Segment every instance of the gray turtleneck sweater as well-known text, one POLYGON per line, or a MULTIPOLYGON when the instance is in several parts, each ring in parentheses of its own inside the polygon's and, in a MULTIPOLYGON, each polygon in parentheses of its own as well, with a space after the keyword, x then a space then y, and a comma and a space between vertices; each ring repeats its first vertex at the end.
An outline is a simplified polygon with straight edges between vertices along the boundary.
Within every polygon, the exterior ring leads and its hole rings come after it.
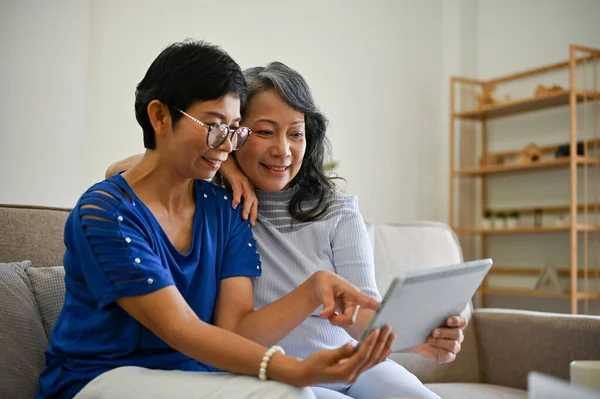
MULTIPOLYGON (((373 253, 364 221, 359 211, 358 201, 356 197, 337 192, 332 194, 332 203, 324 218, 316 222, 300 223, 292 219, 288 209, 289 202, 294 193, 294 189, 277 192, 257 191, 259 214, 257 223, 253 230, 262 263, 262 276, 255 278, 253 283, 256 309, 260 308, 280 298, 296 288, 315 272, 321 270, 334 272, 358 287, 364 293, 380 301, 375 279, 373 253)), ((304 358, 316 350, 337 348, 349 342, 355 342, 344 329, 331 325, 328 320, 319 318, 317 311, 279 343, 292 356, 304 358)))

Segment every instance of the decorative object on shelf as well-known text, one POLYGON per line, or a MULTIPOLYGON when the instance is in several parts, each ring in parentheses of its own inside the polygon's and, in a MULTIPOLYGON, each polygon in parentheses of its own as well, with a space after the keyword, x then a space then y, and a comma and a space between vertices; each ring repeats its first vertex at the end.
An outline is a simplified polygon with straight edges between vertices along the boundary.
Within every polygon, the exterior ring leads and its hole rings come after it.
POLYGON ((483 85, 481 91, 476 94, 476 97, 480 107, 487 105, 492 105, 498 102, 493 96, 496 89, 494 85, 483 85))
POLYGON ((511 211, 508 216, 506 223, 507 228, 513 229, 517 227, 519 223, 519 218, 520 216, 518 211, 511 211))
POLYGON ((558 226, 565 226, 569 224, 567 215, 563 214, 560 214, 556 219, 555 224, 558 226))
POLYGON ((548 86, 542 85, 538 85, 536 88, 535 93, 535 97, 542 97, 565 91, 563 88, 557 85, 548 86))
POLYGON ((534 226, 537 227, 542 227, 542 209, 536 208, 534 211, 534 226))
POLYGON ((494 224, 494 228, 497 229, 504 229, 506 226, 506 216, 505 212, 500 211, 502 212, 497 212, 495 215, 494 224))
POLYGON ((541 271, 539 277, 535 286, 535 290, 541 291, 560 292, 564 292, 556 269, 552 264, 547 264, 541 271))
MULTIPOLYGON (((565 157, 569 157, 570 155, 570 145, 569 143, 559 146, 555 153, 555 157, 558 158, 565 157)), ((578 142, 577 145, 577 155, 579 155, 583 156, 585 152, 584 143, 582 142, 578 142)))
POLYGON ((485 156, 481 157, 480 162, 480 166, 500 165, 504 164, 504 158, 502 155, 490 154, 486 154, 485 156))
POLYGON ((523 149, 518 159, 518 164, 528 164, 539 161, 542 155, 541 149, 534 143, 530 143, 523 149))
POLYGON ((493 213, 490 209, 486 209, 484 213, 484 216, 481 223, 481 228, 484 229, 491 229, 493 225, 494 220, 493 217, 493 213))

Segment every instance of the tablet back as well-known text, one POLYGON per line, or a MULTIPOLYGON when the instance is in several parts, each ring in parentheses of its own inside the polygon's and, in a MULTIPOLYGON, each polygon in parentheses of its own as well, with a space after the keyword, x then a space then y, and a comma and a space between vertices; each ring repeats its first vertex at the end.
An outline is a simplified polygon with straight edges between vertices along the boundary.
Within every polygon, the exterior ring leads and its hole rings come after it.
POLYGON ((408 272, 405 276, 394 279, 382 302, 381 306, 372 323, 372 328, 382 328, 386 325, 390 325, 397 336, 393 349, 398 350, 424 343, 433 330, 444 325, 447 318, 451 316, 458 315, 464 310, 492 265, 492 259, 484 259, 450 266, 446 266, 408 272))

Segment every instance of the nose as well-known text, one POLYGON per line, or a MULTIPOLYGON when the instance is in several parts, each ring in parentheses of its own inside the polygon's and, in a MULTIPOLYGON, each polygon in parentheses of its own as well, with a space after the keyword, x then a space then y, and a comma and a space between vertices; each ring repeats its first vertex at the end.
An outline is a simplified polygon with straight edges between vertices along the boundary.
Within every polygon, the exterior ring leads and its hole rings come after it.
POLYGON ((231 134, 228 134, 228 136, 219 147, 216 148, 219 150, 227 153, 231 153, 233 151, 232 136, 231 134))
POLYGON ((291 154, 289 141, 286 135, 279 135, 274 141, 270 151, 272 156, 277 157, 284 158, 290 156, 291 154))

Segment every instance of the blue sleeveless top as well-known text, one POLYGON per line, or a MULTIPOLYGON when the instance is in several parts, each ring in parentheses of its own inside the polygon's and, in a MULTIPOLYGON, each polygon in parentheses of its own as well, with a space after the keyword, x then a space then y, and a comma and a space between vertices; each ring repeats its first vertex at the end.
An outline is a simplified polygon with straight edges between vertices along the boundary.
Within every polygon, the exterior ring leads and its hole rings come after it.
POLYGON ((136 366, 163 370, 219 371, 171 348, 167 344, 125 312, 115 301, 122 297, 143 295, 174 284, 189 305, 203 322, 213 323, 213 312, 219 292, 220 280, 235 276, 260 276, 261 265, 250 225, 241 218, 241 206, 236 210, 231 209, 231 192, 205 181, 196 180, 195 185, 196 207, 194 217, 192 243, 188 253, 182 254, 174 247, 149 209, 140 201, 119 173, 93 186, 81 197, 67 219, 64 237, 66 248, 64 259, 66 292, 64 305, 52 332, 50 345, 46 353, 46 368, 40 377, 40 386, 36 398, 71 398, 96 376, 120 366, 136 366))

